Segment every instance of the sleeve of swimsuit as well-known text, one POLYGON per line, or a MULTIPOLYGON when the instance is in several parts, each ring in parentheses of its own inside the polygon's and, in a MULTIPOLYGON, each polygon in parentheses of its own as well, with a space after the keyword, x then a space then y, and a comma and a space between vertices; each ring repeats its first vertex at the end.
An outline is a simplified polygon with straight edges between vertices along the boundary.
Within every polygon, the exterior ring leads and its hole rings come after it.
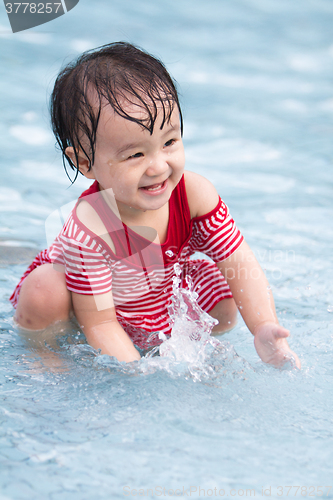
MULTIPOLYGON (((109 292, 112 288, 112 265, 107 257, 107 253, 105 249, 99 242, 77 227, 73 221, 69 222, 58 237, 53 247, 61 248, 62 259, 65 267, 66 282, 68 290, 80 294, 91 295, 109 292)), ((60 261, 58 256, 58 263, 60 261)))
POLYGON ((235 252, 243 241, 243 237, 229 213, 228 207, 220 198, 217 207, 209 213, 193 219, 193 228, 191 240, 191 249, 204 253, 208 256, 215 262, 220 262, 226 259, 235 252))

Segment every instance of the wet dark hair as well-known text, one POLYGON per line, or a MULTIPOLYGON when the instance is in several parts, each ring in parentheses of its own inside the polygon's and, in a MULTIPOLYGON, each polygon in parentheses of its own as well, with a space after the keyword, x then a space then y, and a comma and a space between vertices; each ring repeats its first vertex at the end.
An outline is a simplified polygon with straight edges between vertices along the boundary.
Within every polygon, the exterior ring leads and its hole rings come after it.
POLYGON ((50 108, 52 128, 63 155, 63 163, 68 177, 70 177, 66 168, 66 160, 71 168, 76 172, 72 183, 76 180, 79 171, 77 149, 81 149, 89 161, 89 170, 94 163, 97 130, 102 108, 105 99, 117 114, 130 121, 137 123, 152 134, 159 109, 163 112, 161 130, 165 123, 169 122, 175 105, 179 108, 181 127, 183 132, 183 122, 176 84, 170 76, 162 62, 138 47, 125 42, 117 42, 105 45, 84 53, 76 60, 62 69, 56 80, 51 97, 50 108), (142 119, 129 115, 126 110, 128 103, 141 107, 145 113, 142 119), (65 150, 70 146, 74 148, 77 166, 66 154, 65 150), (89 100, 89 93, 92 89, 97 96, 97 105, 89 100), (88 140, 89 149, 81 143, 83 137, 88 140))

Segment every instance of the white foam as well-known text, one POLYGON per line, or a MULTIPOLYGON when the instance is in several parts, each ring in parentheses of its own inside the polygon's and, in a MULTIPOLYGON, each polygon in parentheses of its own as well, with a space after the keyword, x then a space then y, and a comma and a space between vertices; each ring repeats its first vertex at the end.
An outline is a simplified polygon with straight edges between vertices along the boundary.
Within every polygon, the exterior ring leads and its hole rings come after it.
POLYGON ((305 207, 298 207, 294 209, 278 209, 265 213, 265 219, 268 223, 290 230, 308 234, 312 237, 315 235, 319 235, 320 237, 331 238, 333 235, 333 231, 327 223, 331 216, 331 208, 311 206, 305 207))
POLYGON ((288 65, 293 69, 300 72, 317 72, 321 70, 323 65, 323 61, 316 54, 316 57, 308 54, 294 54, 288 58, 288 65))
POLYGON ((239 174, 225 173, 227 174, 222 174, 223 184, 231 187, 244 189, 252 191, 271 194, 287 192, 295 186, 295 181, 294 179, 278 175, 258 173, 242 173, 241 177, 239 174))
POLYGON ((42 219, 50 213, 50 209, 44 206, 37 203, 35 204, 27 201, 22 198, 20 193, 12 188, 4 187, 0 187, 0 193, 1 211, 3 214, 13 212, 18 213, 35 215, 42 219))
MULTIPOLYGON (((297 93, 308 94, 315 90, 314 84, 301 80, 297 80, 293 77, 278 77, 265 74, 254 74, 250 73, 236 74, 225 72, 221 73, 199 72, 195 72, 185 69, 182 77, 183 81, 188 81, 192 83, 203 84, 211 84, 215 86, 220 86, 230 88, 240 88, 260 90, 266 93, 288 93, 296 91, 297 93)), ((291 61, 289 65, 293 65, 291 61)), ((299 68, 301 64, 299 61, 299 68)))
POLYGON ((15 166, 11 168, 12 173, 20 176, 29 177, 37 177, 38 174, 38 179, 42 181, 46 179, 54 182, 58 182, 61 184, 68 185, 68 180, 62 169, 61 164, 57 165, 54 165, 50 163, 37 161, 27 160, 23 160, 19 166, 15 166))
POLYGON ((36 112, 34 111, 30 111, 25 113, 22 115, 23 120, 29 122, 36 121, 38 118, 38 116, 36 112))
POLYGON ((191 72, 190 76, 190 80, 195 83, 206 83, 209 81, 209 77, 207 73, 201 72, 195 71, 197 72, 191 72))
POLYGON ((46 144, 52 142, 52 134, 47 130, 41 127, 37 126, 19 125, 15 125, 9 129, 9 133, 14 137, 24 143, 30 145, 38 146, 46 144))
MULTIPOLYGON (((34 245, 31 241, 17 240, 0 240, 0 246, 7 247, 16 247, 20 248, 21 247, 25 248, 27 247, 31 248, 35 248, 35 243, 34 245)), ((0 499, 1 500, 1 496, 0 499)))
POLYGON ((0 201, 3 202, 14 202, 21 201, 21 196, 19 192, 11 188, 5 187, 0 187, 0 201))
POLYGON ((333 112, 333 99, 327 99, 329 100, 322 101, 318 106, 320 110, 328 112, 333 112))
POLYGON ((84 52, 95 47, 95 43, 90 41, 86 39, 73 39, 70 44, 71 48, 80 53, 83 52, 84 52))
POLYGON ((306 105, 302 102, 298 100, 294 99, 286 99, 281 102, 281 106, 285 109, 289 111, 300 113, 304 113, 308 110, 306 105))
POLYGON ((32 30, 28 30, 23 32, 17 33, 15 35, 15 39, 25 42, 37 45, 45 45, 49 44, 52 40, 52 36, 49 33, 33 31, 32 30))
POLYGON ((197 146, 188 147, 186 153, 187 160, 192 163, 203 165, 213 162, 223 163, 223 165, 228 165, 236 163, 249 163, 261 161, 272 161, 280 158, 281 154, 278 150, 262 143, 247 140, 237 139, 219 139, 205 144, 201 144, 197 146))
POLYGON ((0 38, 9 38, 13 36, 13 34, 9 26, 9 19, 8 21, 8 25, 6 25, 0 24, 0 38))

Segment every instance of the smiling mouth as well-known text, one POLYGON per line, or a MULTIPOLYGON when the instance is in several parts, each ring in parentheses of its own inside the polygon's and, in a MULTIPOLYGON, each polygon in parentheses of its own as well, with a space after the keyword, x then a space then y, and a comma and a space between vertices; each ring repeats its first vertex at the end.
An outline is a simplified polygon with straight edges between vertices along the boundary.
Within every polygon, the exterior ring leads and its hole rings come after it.
POLYGON ((163 188, 165 186, 166 180, 161 183, 156 184, 152 184, 154 185, 140 187, 140 189, 148 191, 156 191, 163 188))

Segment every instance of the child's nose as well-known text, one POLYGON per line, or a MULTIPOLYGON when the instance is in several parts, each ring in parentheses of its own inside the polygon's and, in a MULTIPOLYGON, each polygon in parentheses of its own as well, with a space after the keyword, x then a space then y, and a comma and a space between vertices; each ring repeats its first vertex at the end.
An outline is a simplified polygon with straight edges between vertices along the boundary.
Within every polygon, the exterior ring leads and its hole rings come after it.
POLYGON ((146 175, 151 176, 157 176, 162 174, 168 170, 168 165, 164 154, 162 153, 158 153, 148 159, 148 163, 146 171, 146 175))

